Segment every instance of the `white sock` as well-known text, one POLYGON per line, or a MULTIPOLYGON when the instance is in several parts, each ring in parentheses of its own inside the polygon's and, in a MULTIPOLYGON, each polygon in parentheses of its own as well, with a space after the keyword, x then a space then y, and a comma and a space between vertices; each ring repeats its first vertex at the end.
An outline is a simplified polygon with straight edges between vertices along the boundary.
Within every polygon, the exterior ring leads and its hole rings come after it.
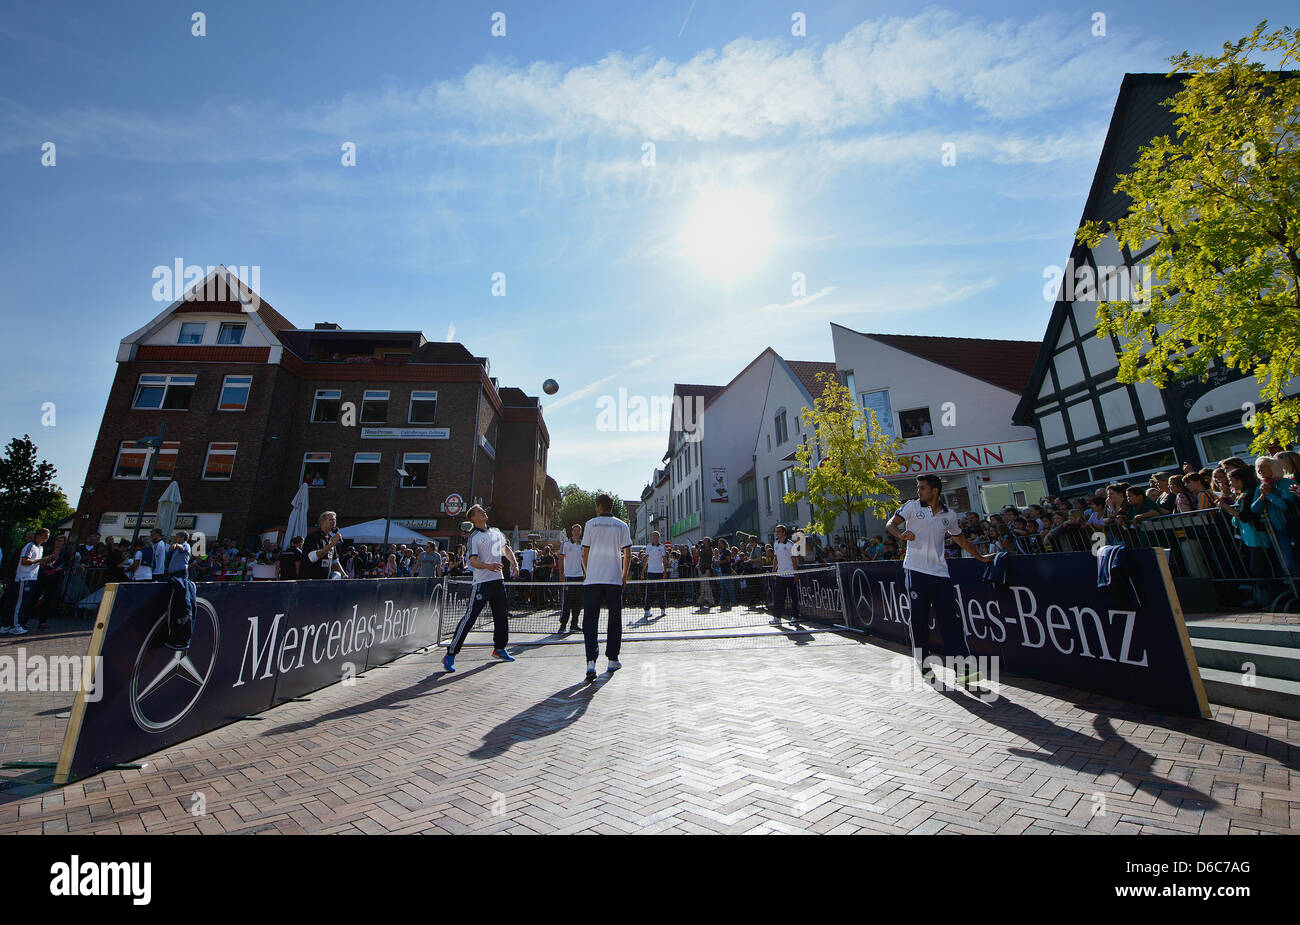
POLYGON ((596 661, 587 661, 587 669, 590 671, 594 671, 596 667, 596 661))

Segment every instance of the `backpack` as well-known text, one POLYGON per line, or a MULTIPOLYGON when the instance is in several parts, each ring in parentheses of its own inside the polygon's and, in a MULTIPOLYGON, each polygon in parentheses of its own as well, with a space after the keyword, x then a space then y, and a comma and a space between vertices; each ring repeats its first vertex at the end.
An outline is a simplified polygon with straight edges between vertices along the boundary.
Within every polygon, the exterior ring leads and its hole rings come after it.
POLYGON ((147 543, 142 547, 142 564, 151 568, 153 567, 154 553, 152 546, 147 543))

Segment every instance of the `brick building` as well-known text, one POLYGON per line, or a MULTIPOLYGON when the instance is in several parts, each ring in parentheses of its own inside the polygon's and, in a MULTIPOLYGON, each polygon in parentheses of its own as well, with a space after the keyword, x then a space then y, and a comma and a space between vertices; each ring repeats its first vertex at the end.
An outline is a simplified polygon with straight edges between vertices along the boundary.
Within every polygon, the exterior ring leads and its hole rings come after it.
POLYGON ((74 532, 121 536, 132 531, 153 449, 137 447, 135 440, 166 430, 147 511, 155 511, 158 495, 173 478, 182 494, 180 526, 246 543, 285 526, 298 485, 308 482, 311 519, 327 508, 336 511, 342 528, 386 516, 394 478, 393 520, 430 537, 454 537, 464 516, 444 512, 449 494, 485 504, 495 525, 526 530, 549 527, 560 493, 545 471, 550 439, 537 398, 498 384, 486 358, 473 356, 462 344, 428 342, 419 331, 348 331, 328 322, 299 330, 222 266, 147 324, 121 341, 117 367, 77 511, 74 532))

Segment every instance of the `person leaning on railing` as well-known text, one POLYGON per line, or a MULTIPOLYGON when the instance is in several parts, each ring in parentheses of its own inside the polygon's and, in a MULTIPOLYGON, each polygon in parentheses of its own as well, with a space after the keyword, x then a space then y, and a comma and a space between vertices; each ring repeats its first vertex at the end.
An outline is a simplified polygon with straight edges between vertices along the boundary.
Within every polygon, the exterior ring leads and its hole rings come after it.
POLYGON ((1288 574, 1300 577, 1300 569, 1293 547, 1294 540, 1300 537, 1300 513, 1296 507, 1296 498, 1292 490, 1298 484, 1293 480, 1283 476, 1283 468, 1277 460, 1269 456, 1259 456, 1256 461, 1256 475, 1260 485, 1251 508, 1256 514, 1267 512, 1288 574))
MULTIPOLYGON (((1262 515, 1252 508, 1258 492, 1259 483, 1254 471, 1247 468, 1238 468, 1230 471, 1228 476, 1238 500, 1234 505, 1220 498, 1219 507, 1234 518, 1243 546, 1247 549, 1250 572, 1255 578, 1268 580, 1274 576, 1268 551, 1270 543, 1262 515)), ((1250 604, 1261 606, 1267 603, 1264 582, 1253 586, 1250 604)))

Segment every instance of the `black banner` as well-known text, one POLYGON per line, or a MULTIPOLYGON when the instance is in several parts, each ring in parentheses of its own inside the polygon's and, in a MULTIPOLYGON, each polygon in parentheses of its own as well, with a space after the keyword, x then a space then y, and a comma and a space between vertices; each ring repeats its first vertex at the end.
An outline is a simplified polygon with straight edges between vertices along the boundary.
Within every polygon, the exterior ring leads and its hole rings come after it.
POLYGON ((107 612, 99 613, 90 655, 102 656, 102 699, 89 703, 79 694, 66 736, 54 782, 62 784, 157 751, 349 677, 435 642, 442 591, 432 578, 208 583, 197 584, 197 611, 190 648, 178 653, 165 647, 168 588, 164 583, 119 584, 106 593, 107 612))
MULTIPOLYGON (((1128 574, 1119 574, 1108 589, 1097 588, 1097 559, 1088 553, 1065 553, 1009 557, 1005 586, 999 588, 982 580, 985 565, 974 559, 948 559, 955 603, 973 656, 997 656, 1001 670, 1184 714, 1209 716, 1208 704, 1161 550, 1128 548, 1128 574)), ((845 624, 908 646, 910 603, 901 561, 841 563, 845 624)), ((931 618, 931 644, 938 645, 931 618)))

